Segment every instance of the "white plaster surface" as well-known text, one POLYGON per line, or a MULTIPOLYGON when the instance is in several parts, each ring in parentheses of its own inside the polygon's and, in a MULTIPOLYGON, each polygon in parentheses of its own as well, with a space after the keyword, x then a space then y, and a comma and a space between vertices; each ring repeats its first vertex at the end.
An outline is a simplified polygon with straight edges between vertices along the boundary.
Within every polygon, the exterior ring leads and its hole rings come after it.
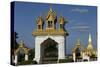
POLYGON ((76 60, 75 59, 76 57, 74 52, 73 55, 73 60, 75 63, 76 60))
POLYGON ((83 55, 82 59, 83 57, 83 60, 85 60, 89 61, 90 59, 91 58, 87 55, 83 55))
POLYGON ((28 61, 28 55, 26 53, 25 57, 25 61, 28 61))
POLYGON ((16 54, 15 56, 15 61, 14 59, 15 66, 17 64, 18 60, 18 56, 16 54))
POLYGON ((46 36, 36 36, 35 39, 35 58, 32 60, 36 60, 39 64, 41 60, 40 61, 41 57, 41 43, 45 41, 46 39, 50 38, 54 40, 58 43, 58 59, 65 59, 65 44, 64 40, 65 42, 64 36, 59 35, 55 36, 51 36, 50 35, 46 36))

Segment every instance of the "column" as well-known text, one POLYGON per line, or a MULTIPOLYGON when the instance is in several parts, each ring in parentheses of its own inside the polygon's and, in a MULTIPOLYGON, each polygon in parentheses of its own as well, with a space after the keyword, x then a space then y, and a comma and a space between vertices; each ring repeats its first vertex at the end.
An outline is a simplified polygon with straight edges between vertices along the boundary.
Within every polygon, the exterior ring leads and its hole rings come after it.
POLYGON ((59 38, 58 47, 58 59, 65 59, 65 46, 64 37, 59 37, 58 40, 59 38))
POLYGON ((40 49, 41 41, 42 41, 40 37, 37 36, 35 39, 35 58, 32 59, 38 63, 40 63, 40 58, 41 56, 40 53, 41 55, 40 51, 41 47, 40 49))
POLYGON ((28 56, 29 55, 25 54, 25 61, 28 61, 28 56))
POLYGON ((17 65, 18 59, 17 55, 15 55, 15 60, 14 61, 15 65, 17 65))
POLYGON ((84 60, 85 55, 83 51, 82 55, 82 59, 84 62, 84 60))
POLYGON ((73 60, 75 63, 76 60, 75 51, 73 54, 73 60))
POLYGON ((14 63, 14 55, 12 55, 12 63, 14 63))
POLYGON ((87 56, 88 61, 91 59, 89 58, 91 57, 87 56))

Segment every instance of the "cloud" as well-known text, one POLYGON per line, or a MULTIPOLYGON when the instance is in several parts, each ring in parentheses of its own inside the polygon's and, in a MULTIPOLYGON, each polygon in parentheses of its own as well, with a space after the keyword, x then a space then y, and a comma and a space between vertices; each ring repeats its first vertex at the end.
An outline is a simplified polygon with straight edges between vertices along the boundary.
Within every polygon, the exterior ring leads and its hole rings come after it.
POLYGON ((84 26, 80 25, 82 26, 74 26, 69 28, 72 30, 79 31, 86 32, 90 30, 90 26, 82 25, 84 26))
POLYGON ((71 12, 75 12, 84 13, 88 13, 90 11, 88 9, 78 8, 73 8, 75 9, 71 9, 71 12))
POLYGON ((72 27, 72 29, 89 29, 91 27, 87 26, 76 26, 72 27))

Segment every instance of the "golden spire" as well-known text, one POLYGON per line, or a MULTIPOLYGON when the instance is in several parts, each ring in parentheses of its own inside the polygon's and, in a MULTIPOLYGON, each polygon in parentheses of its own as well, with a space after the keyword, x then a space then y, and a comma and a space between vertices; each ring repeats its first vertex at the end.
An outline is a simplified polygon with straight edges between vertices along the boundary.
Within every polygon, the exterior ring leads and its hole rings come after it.
POLYGON ((59 19, 59 23, 62 24, 64 24, 64 17, 61 15, 59 19))
POLYGON ((50 10, 52 13, 53 9, 52 11, 52 6, 50 6, 50 10))
POLYGON ((37 24, 40 24, 40 26, 43 22, 42 16, 40 15, 37 20, 37 24))
POLYGON ((89 40, 87 41, 92 42, 91 38, 91 34, 89 34, 89 40))
POLYGON ((87 49, 93 49, 92 43, 91 34, 89 34, 88 44, 87 49))
POLYGON ((57 19, 56 18, 56 15, 55 10, 54 12, 51 6, 50 7, 50 8, 46 17, 46 21, 47 20, 51 18, 53 20, 57 19))

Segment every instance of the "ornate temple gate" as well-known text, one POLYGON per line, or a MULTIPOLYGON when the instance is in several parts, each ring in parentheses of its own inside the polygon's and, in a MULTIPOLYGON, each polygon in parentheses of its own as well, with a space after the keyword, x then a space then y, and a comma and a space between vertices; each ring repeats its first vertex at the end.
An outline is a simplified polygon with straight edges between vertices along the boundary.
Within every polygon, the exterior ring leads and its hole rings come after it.
POLYGON ((43 25, 44 27, 44 18, 43 20, 42 16, 39 16, 36 21, 37 21, 37 29, 32 32, 32 35, 35 36, 35 58, 32 59, 34 60, 38 63, 43 63, 44 57, 45 59, 48 55, 49 53, 51 56, 52 54, 54 58, 54 55, 58 54, 57 55, 57 59, 59 62, 59 59, 65 59, 65 36, 68 36, 68 33, 65 31, 64 26, 66 21, 65 20, 63 16, 60 16, 59 19, 57 19, 57 17, 55 11, 51 10, 53 9, 51 7, 50 10, 49 10, 47 15, 45 19, 45 24, 46 24, 44 29, 43 25), (51 46, 51 47, 57 49, 55 50, 54 51, 55 54, 53 55, 53 49, 52 50, 48 50, 51 48, 48 49, 47 46, 51 46), (56 22, 57 24, 58 23, 58 27, 59 27, 57 30, 56 26, 56 22), (51 51, 49 52, 47 52, 47 50, 51 51), (54 43, 51 43, 52 42, 54 43), (56 47, 58 48, 55 48, 56 47), (59 20, 57 21, 59 22, 56 21, 59 20))
MULTIPOLYGON (((42 57, 47 56, 43 53, 47 51, 44 51, 44 48, 48 46, 43 47, 45 46, 43 45, 49 45, 47 44, 43 44, 41 43, 45 42, 50 43, 50 42, 48 42, 48 38, 50 38, 50 41, 53 40, 55 40, 55 42, 53 41, 54 43, 54 46, 53 47, 55 47, 55 45, 57 45, 57 50, 58 48, 57 52, 57 56, 58 56, 57 60, 59 61, 59 59, 65 59, 65 41, 64 36, 36 36, 38 37, 34 37, 36 38, 35 43, 36 44, 35 47, 35 56, 34 60, 38 62, 38 63, 42 63, 42 59, 43 61, 42 57), (57 44, 55 44, 56 42, 57 44), (42 45, 42 46, 41 47, 41 45, 42 45)), ((53 44, 49 44, 52 45, 53 45, 53 44)), ((52 50, 51 52, 53 52, 52 50)), ((51 55, 52 55, 52 54, 51 53, 51 55)))
POLYGON ((54 40, 50 38, 49 38, 42 43, 41 44, 41 52, 42 60, 41 58, 42 62, 43 63, 56 63, 58 59, 58 43, 54 40))

